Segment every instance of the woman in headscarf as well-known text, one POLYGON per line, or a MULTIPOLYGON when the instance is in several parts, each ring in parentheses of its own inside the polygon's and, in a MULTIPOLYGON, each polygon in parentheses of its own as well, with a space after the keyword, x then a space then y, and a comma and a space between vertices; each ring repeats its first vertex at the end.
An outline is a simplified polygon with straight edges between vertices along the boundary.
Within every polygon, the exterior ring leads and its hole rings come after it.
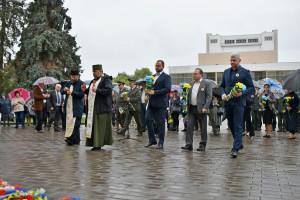
POLYGON ((272 125, 273 111, 275 108, 274 104, 276 101, 274 94, 268 89, 270 88, 269 84, 265 84, 263 93, 259 98, 259 103, 263 110, 263 122, 265 125, 266 130, 267 134, 262 137, 268 138, 272 137, 271 136, 272 125))
POLYGON ((2 121, 4 122, 4 126, 10 126, 9 121, 9 114, 11 111, 11 103, 9 99, 7 98, 5 93, 2 93, 1 96, 0 105, 1 121, 2 121), (7 120, 7 124, 5 123, 7 120))

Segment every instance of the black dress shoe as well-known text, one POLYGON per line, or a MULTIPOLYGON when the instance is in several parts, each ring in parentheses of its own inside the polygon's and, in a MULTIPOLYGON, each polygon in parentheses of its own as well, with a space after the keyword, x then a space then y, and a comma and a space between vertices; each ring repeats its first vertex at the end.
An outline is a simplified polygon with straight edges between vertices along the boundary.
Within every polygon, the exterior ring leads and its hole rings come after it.
POLYGON ((156 145, 157 143, 155 140, 154 142, 150 142, 144 147, 149 147, 153 145, 156 145))
POLYGON ((158 144, 156 148, 157 149, 163 149, 163 144, 158 144))
POLYGON ((100 151, 101 149, 101 147, 94 147, 90 150, 93 151, 100 151))
POLYGON ((199 149, 198 147, 197 151, 204 151, 206 147, 204 144, 200 144, 199 149))
POLYGON ((61 132, 61 130, 59 129, 53 131, 57 132, 61 132))
POLYGON ((242 145, 241 144, 239 148, 240 150, 244 148, 243 144, 242 145))
POLYGON ((237 156, 238 152, 234 150, 231 152, 232 159, 233 158, 237 158, 237 156))
POLYGON ((261 128, 258 128, 257 131, 261 131, 261 128))
POLYGON ((37 131, 37 133, 44 133, 42 132, 44 131, 41 130, 37 131))
POLYGON ((187 150, 191 150, 189 151, 193 150, 193 149, 192 145, 186 145, 183 147, 180 148, 182 149, 187 150))
POLYGON ((65 142, 70 146, 74 145, 73 144, 73 142, 71 140, 67 139, 65 139, 65 142))
POLYGON ((186 132, 186 129, 184 129, 180 131, 185 132, 186 132))
POLYGON ((136 136, 141 137, 139 136, 143 136, 143 133, 138 133, 136 136))
POLYGON ((219 135, 219 130, 218 132, 217 130, 213 132, 215 134, 213 135, 217 135, 215 136, 219 135))

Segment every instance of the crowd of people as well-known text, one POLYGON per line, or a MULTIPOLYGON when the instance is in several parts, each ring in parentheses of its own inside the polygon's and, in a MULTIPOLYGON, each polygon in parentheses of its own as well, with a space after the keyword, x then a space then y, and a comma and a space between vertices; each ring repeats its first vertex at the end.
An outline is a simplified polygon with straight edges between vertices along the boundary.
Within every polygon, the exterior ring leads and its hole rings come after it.
POLYGON ((93 65, 93 79, 88 87, 81 81, 78 70, 71 70, 70 75, 70 81, 63 85, 56 84, 54 90, 50 91, 45 90, 43 81, 39 83, 33 90, 33 99, 26 103, 17 90, 14 94, 14 98, 10 101, 6 94, 1 94, 0 109, 2 126, 10 126, 13 119, 12 112, 16 118, 15 128, 25 128, 25 118, 28 126, 31 126, 31 122, 38 133, 43 133, 42 125, 49 132, 53 123, 55 132, 65 132, 65 142, 70 146, 80 144, 80 129, 83 114, 85 113, 85 128, 86 146, 92 147, 91 151, 99 151, 105 145, 111 145, 114 141, 112 135, 112 127, 116 127, 116 133, 125 136, 133 117, 137 126, 138 137, 142 137, 144 132, 148 131, 149 142, 145 147, 156 145, 156 149, 163 149, 166 123, 169 131, 179 132, 180 115, 182 119, 183 131, 186 135, 186 144, 181 149, 192 150, 194 130, 201 130, 201 139, 197 151, 204 151, 207 145, 207 125, 212 126, 212 131, 215 135, 219 135, 222 122, 227 119, 226 125, 233 135, 234 141, 231 156, 236 159, 239 150, 243 148, 242 137, 247 136, 254 138, 255 131, 260 131, 263 122, 266 133, 263 137, 270 138, 272 132, 276 130, 276 117, 277 115, 278 127, 277 132, 290 132, 289 139, 295 139, 295 132, 300 132, 299 99, 295 91, 288 89, 283 97, 276 99, 270 88, 270 84, 264 84, 262 93, 257 92, 259 88, 255 88, 249 71, 240 65, 241 59, 239 53, 232 53, 230 59, 231 67, 225 70, 219 88, 213 88, 210 80, 203 78, 203 70, 197 67, 193 73, 193 80, 190 84, 186 94, 181 99, 178 90, 171 91, 172 80, 170 76, 164 72, 164 61, 158 60, 155 66, 156 72, 153 76, 153 85, 150 89, 146 87, 147 83, 143 81, 138 84, 133 79, 129 79, 129 89, 125 88, 125 82, 118 81, 118 92, 112 92, 112 77, 104 73, 101 65, 93 65), (237 83, 242 84, 244 89, 240 91, 232 91, 237 83))

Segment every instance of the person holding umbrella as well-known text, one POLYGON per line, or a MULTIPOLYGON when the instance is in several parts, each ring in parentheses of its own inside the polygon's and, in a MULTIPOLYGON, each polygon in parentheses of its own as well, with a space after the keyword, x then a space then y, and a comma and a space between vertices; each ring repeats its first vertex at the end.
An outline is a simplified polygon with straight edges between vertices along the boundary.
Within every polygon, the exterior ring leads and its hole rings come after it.
POLYGON ((7 126, 10 126, 9 121, 9 114, 11 111, 11 103, 9 99, 7 98, 5 93, 2 93, 1 96, 0 105, 1 121, 2 121, 4 122, 4 126, 6 126, 5 120, 6 122, 7 120, 7 126))
POLYGON ((297 116, 299 101, 298 95, 293 91, 292 90, 288 90, 288 92, 285 96, 284 99, 284 103, 286 107, 286 112, 287 128, 290 133, 289 138, 292 139, 296 139, 295 134, 297 127, 297 116))
POLYGON ((263 137, 267 138, 271 138, 270 133, 271 135, 272 123, 273 113, 273 109, 275 109, 275 107, 274 105, 276 101, 274 94, 270 91, 269 90, 270 87, 269 84, 265 84, 263 93, 260 97, 259 99, 259 103, 263 110, 263 122, 265 125, 265 126, 267 133, 263 137))
POLYGON ((37 120, 37 124, 35 128, 36 129, 38 133, 43 133, 42 129, 42 125, 45 118, 45 114, 43 110, 44 109, 44 100, 45 102, 48 97, 49 99, 49 93, 48 95, 46 91, 44 88, 44 82, 39 82, 37 86, 33 89, 34 105, 34 109, 36 112, 37 120))
POLYGON ((24 112, 24 108, 25 102, 23 98, 21 97, 20 96, 20 92, 18 91, 17 90, 14 94, 15 96, 12 100, 13 112, 15 113, 16 117, 16 127, 14 128, 18 128, 18 125, 21 124, 23 129, 24 127, 25 129, 24 112))

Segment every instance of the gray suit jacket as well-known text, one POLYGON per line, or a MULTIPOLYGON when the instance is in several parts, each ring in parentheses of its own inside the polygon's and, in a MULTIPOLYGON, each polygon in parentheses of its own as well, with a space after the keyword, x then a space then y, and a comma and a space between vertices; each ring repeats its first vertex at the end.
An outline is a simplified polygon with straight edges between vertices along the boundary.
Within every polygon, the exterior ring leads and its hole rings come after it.
MULTIPOLYGON (((205 79, 201 79, 203 80, 201 81, 197 95, 197 109, 199 113, 202 113, 202 109, 206 109, 209 113, 209 107, 211 103, 212 99, 212 89, 211 85, 209 81, 205 79)), ((189 89, 188 96, 188 108, 190 111, 191 99, 192 95, 192 91, 194 84, 194 80, 191 84, 190 82, 191 88, 189 89)))

